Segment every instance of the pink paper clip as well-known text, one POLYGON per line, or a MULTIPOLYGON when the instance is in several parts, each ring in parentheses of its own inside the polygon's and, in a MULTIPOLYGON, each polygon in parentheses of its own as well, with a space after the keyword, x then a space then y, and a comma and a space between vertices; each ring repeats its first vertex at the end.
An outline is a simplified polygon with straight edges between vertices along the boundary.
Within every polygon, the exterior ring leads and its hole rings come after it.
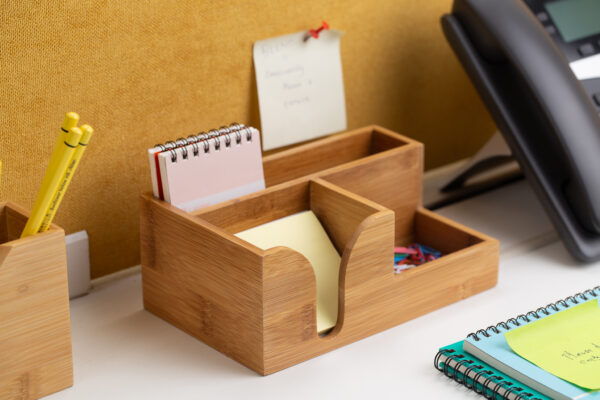
POLYGON ((416 254, 417 254, 417 250, 407 247, 394 247, 394 252, 396 253, 411 254, 409 255, 416 254))

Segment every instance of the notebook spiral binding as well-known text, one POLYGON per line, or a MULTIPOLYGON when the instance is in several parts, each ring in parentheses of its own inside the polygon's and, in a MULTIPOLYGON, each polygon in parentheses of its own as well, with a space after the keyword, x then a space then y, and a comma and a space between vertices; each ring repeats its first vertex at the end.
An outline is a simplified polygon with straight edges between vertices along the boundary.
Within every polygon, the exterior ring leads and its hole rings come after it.
POLYGON ((483 366, 461 354, 452 354, 456 351, 449 349, 439 350, 434 360, 435 368, 444 373, 444 375, 471 390, 492 400, 505 399, 510 399, 513 394, 512 400, 541 400, 532 393, 528 392, 526 388, 521 387, 487 369, 483 366), (440 366, 440 358, 444 355, 446 358, 440 366), (450 361, 457 363, 453 366, 450 366, 450 361), (500 395, 500 389, 503 389, 504 393, 500 395), (479 382, 482 378, 486 378, 483 382, 479 382), (458 370, 464 368, 462 372, 458 370))
POLYGON ((559 306, 566 308, 576 305, 580 303, 579 299, 586 301, 592 298, 596 298, 600 296, 600 286, 595 287, 584 291, 547 305, 545 307, 541 307, 534 311, 530 311, 526 313, 491 326, 484 329, 480 329, 475 332, 468 334, 466 338, 471 338, 477 341, 481 340, 481 336, 488 338, 493 334, 500 334, 500 327, 506 331, 521 325, 519 321, 523 321, 527 323, 537 320, 543 317, 551 314, 550 310, 559 311, 559 306))
POLYGON ((153 147, 159 147, 161 152, 168 151, 171 157, 171 162, 177 162, 178 157, 176 149, 180 149, 182 158, 187 159, 189 155, 187 146, 192 145, 192 156, 198 156, 200 149, 199 144, 202 144, 202 148, 205 154, 210 152, 210 141, 213 141, 215 150, 220 150, 221 144, 221 137, 225 137, 225 146, 230 148, 232 141, 232 136, 235 136, 235 143, 239 145, 242 141, 244 134, 247 142, 252 142, 252 128, 243 124, 233 123, 228 126, 224 126, 218 129, 214 129, 207 132, 201 132, 195 135, 191 135, 186 138, 179 138, 174 141, 169 141, 162 144, 157 144, 153 147))

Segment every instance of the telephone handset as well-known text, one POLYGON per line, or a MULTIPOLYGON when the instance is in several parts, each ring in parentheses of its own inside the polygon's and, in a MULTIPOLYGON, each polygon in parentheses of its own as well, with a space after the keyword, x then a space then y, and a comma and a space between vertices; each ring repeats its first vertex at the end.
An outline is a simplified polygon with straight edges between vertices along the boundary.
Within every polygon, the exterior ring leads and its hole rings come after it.
POLYGON ((587 261, 600 260, 600 115, 600 53, 600 35, 600 0, 454 0, 452 12, 442 17, 442 25, 445 35, 479 93, 522 168, 545 207, 566 246, 578 260, 587 261), (578 14, 585 16, 574 24, 573 20, 578 14), (585 55, 577 46, 586 47, 585 55))

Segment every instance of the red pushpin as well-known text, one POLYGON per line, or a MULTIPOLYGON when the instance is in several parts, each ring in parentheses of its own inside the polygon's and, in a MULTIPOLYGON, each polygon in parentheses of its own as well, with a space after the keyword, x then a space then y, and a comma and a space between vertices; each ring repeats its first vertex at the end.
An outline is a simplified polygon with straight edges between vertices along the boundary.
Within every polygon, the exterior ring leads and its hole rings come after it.
MULTIPOLYGON (((326 21, 322 21, 322 26, 316 29, 310 29, 309 32, 310 36, 311 36, 316 39, 320 38, 319 37, 319 34, 324 30, 329 30, 330 28, 326 21)), ((309 37, 305 38, 308 39, 309 37)))

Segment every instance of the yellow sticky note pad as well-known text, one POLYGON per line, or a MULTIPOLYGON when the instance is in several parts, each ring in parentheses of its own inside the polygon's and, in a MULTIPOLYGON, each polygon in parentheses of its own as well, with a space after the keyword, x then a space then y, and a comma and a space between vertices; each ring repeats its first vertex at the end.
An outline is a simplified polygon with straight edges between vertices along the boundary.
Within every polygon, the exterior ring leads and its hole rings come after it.
POLYGON ((264 224, 236 234, 236 236, 245 240, 264 250, 278 246, 288 247, 304 255, 312 265, 316 277, 317 295, 317 329, 319 333, 326 331, 336 325, 338 313, 338 291, 340 256, 315 214, 311 211, 304 211, 287 217, 264 224))
POLYGON ((585 303, 578 305, 505 333, 505 337, 510 347, 520 356, 558 377, 586 389, 600 389, 600 309, 597 298, 585 303))

